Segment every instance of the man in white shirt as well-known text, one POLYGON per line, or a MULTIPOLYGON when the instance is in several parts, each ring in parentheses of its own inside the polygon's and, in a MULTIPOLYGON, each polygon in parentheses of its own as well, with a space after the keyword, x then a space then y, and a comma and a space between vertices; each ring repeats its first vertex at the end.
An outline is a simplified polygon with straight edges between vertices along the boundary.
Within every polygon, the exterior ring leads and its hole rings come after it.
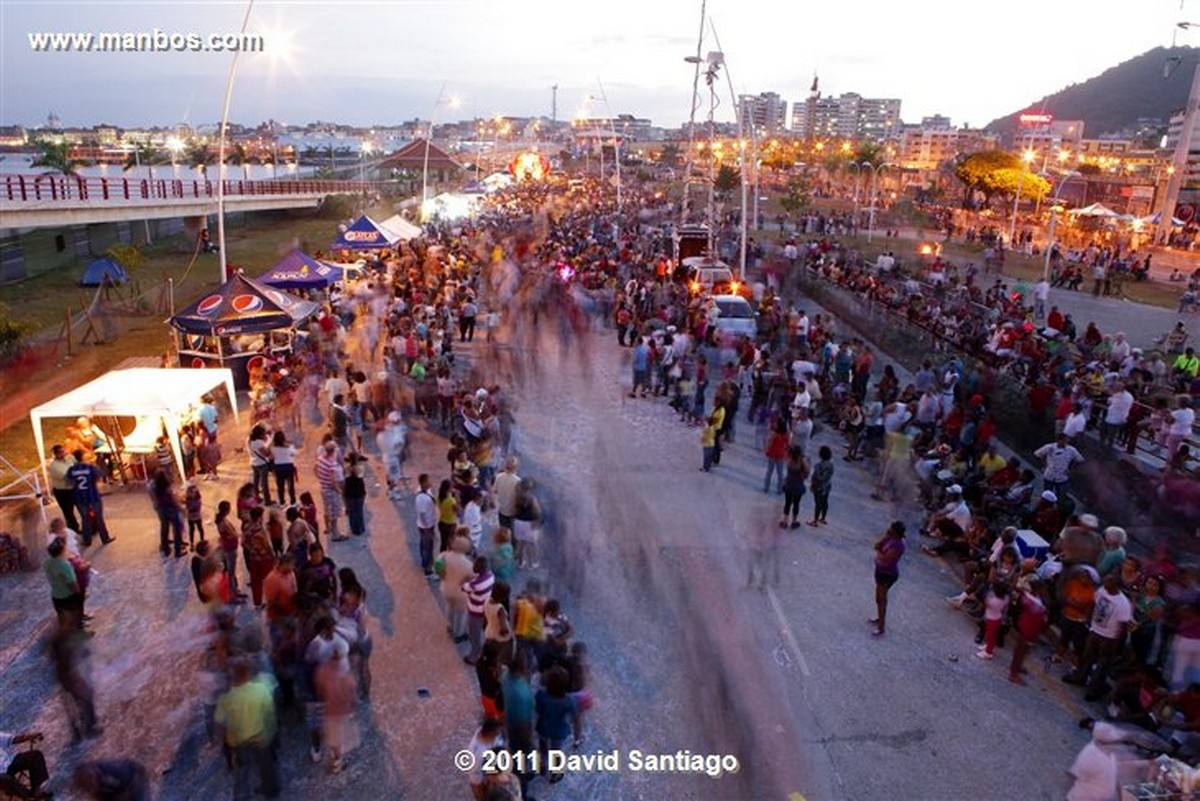
POLYGON ((1065 419, 1062 433, 1067 437, 1069 441, 1072 441, 1086 430, 1087 422, 1088 418, 1084 411, 1082 404, 1076 402, 1072 407, 1071 411, 1065 419))
POLYGON ((1072 465, 1083 461, 1082 455, 1070 444, 1065 434, 1060 434, 1055 442, 1044 445, 1034 452, 1035 457, 1044 460, 1043 471, 1043 479, 1044 489, 1052 491, 1061 497, 1066 491, 1069 478, 1069 470, 1072 465))
POLYGON ((1171 413, 1169 426, 1167 434, 1167 446, 1169 454, 1173 458, 1178 451, 1181 445, 1192 433, 1195 420, 1195 411, 1192 407, 1190 396, 1180 395, 1177 399, 1177 406, 1171 413))
POLYGON ((1035 311, 1035 318, 1039 320, 1044 320, 1050 291, 1050 282, 1043 277, 1034 287, 1035 311))
POLYGON ((437 504, 431 489, 431 481, 429 475, 422 473, 418 478, 419 491, 414 500, 416 512, 416 521, 419 534, 419 547, 421 566, 427 579, 431 579, 437 575, 433 569, 433 553, 434 539, 437 528, 438 516, 437 504))
POLYGON ((1106 690, 1108 671, 1114 660, 1119 656, 1132 615, 1132 605, 1121 589, 1119 576, 1115 573, 1110 573, 1104 577, 1102 587, 1096 591, 1091 623, 1078 670, 1063 677, 1063 681, 1073 684, 1087 684, 1088 689, 1084 699, 1091 701, 1099 699, 1106 690))
POLYGON ((972 522, 972 515, 969 507, 962 496, 962 486, 955 484, 947 488, 947 502, 943 508, 931 515, 929 523, 928 534, 945 540, 953 540, 960 539, 970 527, 972 522))
POLYGON ((1134 403, 1134 398, 1122 382, 1116 382, 1113 387, 1113 391, 1109 398, 1100 435, 1101 446, 1110 447, 1115 443, 1118 432, 1126 425, 1134 403))

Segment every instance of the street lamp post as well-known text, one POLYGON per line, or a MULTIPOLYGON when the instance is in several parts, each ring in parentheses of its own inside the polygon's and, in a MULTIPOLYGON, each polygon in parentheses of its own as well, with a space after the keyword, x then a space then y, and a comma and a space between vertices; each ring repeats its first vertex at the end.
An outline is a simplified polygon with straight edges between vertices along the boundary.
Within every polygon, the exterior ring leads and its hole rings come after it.
POLYGON ((1056 218, 1058 209, 1058 200, 1061 192, 1070 179, 1078 175, 1078 172, 1070 171, 1063 174, 1062 178, 1051 199, 1051 217, 1048 229, 1048 236, 1044 255, 1043 280, 1047 280, 1050 272, 1051 253, 1055 243, 1056 218))
POLYGON ((1027 149, 1022 156, 1023 163, 1019 177, 1017 191, 1015 195, 1008 240, 1008 246, 1009 250, 1013 250, 1013 246, 1016 230, 1016 223, 1017 213, 1023 185, 1024 173, 1035 156, 1032 150, 1027 149))
MULTIPOLYGON (((217 157, 218 167, 217 210, 219 273, 221 284, 228 280, 224 213, 225 209, 224 173, 228 120, 240 48, 233 52, 224 98, 217 157)), ((240 32, 244 36, 255 0, 249 0, 240 32)))
MULTIPOLYGON (((434 105, 424 146, 422 177, 422 192, 421 203, 423 207, 428 198, 428 169, 430 145, 430 141, 433 135, 435 121, 437 110, 443 103, 444 92, 446 84, 443 82, 434 105)), ((457 99, 451 96, 447 105, 451 108, 457 107, 457 99)))
POLYGON ((871 170, 872 174, 867 238, 869 243, 872 241, 876 207, 878 175, 880 170, 888 166, 892 166, 890 162, 883 162, 878 165, 873 165, 867 161, 863 161, 861 164, 871 170))

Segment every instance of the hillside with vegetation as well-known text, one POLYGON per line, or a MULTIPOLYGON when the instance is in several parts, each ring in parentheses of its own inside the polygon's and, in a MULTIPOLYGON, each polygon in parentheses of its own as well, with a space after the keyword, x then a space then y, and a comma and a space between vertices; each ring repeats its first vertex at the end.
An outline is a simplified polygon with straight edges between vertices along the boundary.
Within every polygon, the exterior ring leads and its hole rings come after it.
POLYGON ((1169 48, 1159 47, 1137 56, 1081 83, 1073 84, 1055 93, 1032 102, 1027 107, 990 122, 986 128, 1007 138, 1017 129, 1019 115, 1023 113, 1047 113, 1058 119, 1081 119, 1085 121, 1084 134, 1089 138, 1139 128, 1138 121, 1144 119, 1161 119, 1164 128, 1171 114, 1185 106, 1196 63, 1200 60, 1200 48, 1182 47, 1169 48), (1164 79, 1164 68, 1171 66, 1171 74, 1164 79))

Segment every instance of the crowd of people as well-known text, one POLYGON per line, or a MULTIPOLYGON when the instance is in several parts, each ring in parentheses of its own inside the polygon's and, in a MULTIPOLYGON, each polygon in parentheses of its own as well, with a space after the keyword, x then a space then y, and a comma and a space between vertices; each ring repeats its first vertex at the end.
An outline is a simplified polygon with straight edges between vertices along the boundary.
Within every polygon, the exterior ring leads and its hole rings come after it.
MULTIPOLYGON (((1200 572, 1176 566, 1166 550, 1147 560, 1125 553, 1125 531, 1077 508, 1069 496, 1070 473, 1082 459, 1076 437, 1098 427, 1105 447, 1133 447, 1149 431, 1177 467, 1192 429, 1190 396, 1200 363, 1178 330, 1163 340, 1173 366, 1088 323, 1082 336, 1047 300, 1043 286, 1011 292, 1001 278, 984 288, 974 274, 936 259, 922 281, 890 262, 872 267, 836 239, 855 226, 845 215, 809 215, 764 270, 769 280, 750 291, 758 312, 756 334, 734 334, 719 324, 722 311, 672 264, 661 222, 671 209, 649 189, 628 191, 622 211, 586 181, 580 188, 528 183, 497 195, 474 222, 430 228, 426 237, 379 254, 365 278, 329 296, 290 354, 269 360, 251 376, 255 418, 247 439, 226 456, 246 459, 252 479, 226 498, 217 479, 221 453, 216 408, 198 414, 185 440, 183 477, 166 459, 148 482, 164 558, 191 552, 196 595, 213 617, 205 707, 212 737, 221 742, 237 796, 281 794, 277 745, 286 710, 303 710, 311 760, 339 773, 359 742, 354 709, 370 699, 372 638, 366 586, 336 559, 341 542, 368 535, 367 484, 373 470, 394 500, 412 503, 418 563, 444 605, 449 636, 478 680, 480 725, 467 747, 478 759, 495 748, 521 753, 582 746, 590 697, 587 654, 544 567, 544 497, 517 457, 513 388, 541 369, 544 330, 583 352, 594 319, 630 351, 632 396, 656 398, 699 437, 698 470, 719 473, 723 451, 747 428, 764 463, 763 493, 780 495, 779 530, 826 526, 837 471, 873 469, 874 497, 926 506, 922 552, 963 561, 963 588, 948 601, 977 617, 978 658, 989 661, 1011 640, 1010 681, 1024 683, 1026 658, 1053 622, 1059 632, 1054 657, 1109 717, 1180 734, 1180 748, 1190 747, 1189 670, 1200 667, 1200 572), (844 335, 832 315, 806 312, 797 292, 801 275, 855 291, 937 336, 928 359, 909 381, 860 338, 844 335), (946 345, 998 366, 1019 364, 1034 414, 1055 414, 1057 436, 1038 451, 1040 472, 1000 455, 998 425, 986 381, 946 345), (447 439, 446 465, 413 475, 409 423, 418 415, 447 439), (813 442, 821 427, 837 433, 842 449, 813 442), (1186 392, 1163 403, 1164 382, 1186 392), (1135 417, 1145 400, 1155 413, 1135 417)), ((110 541, 95 484, 104 474, 80 447, 70 462, 60 444, 50 461, 54 492, 64 516, 52 524, 45 571, 62 632, 55 656, 80 739, 100 732, 86 673, 86 550, 94 536, 110 541)), ((875 543, 875 636, 887 633, 888 590, 897 581, 909 528, 897 519, 875 543)), ((528 798, 533 770, 485 772, 479 767, 468 776, 477 801, 528 798)), ((750 569, 764 587, 779 571, 765 562, 750 569)))

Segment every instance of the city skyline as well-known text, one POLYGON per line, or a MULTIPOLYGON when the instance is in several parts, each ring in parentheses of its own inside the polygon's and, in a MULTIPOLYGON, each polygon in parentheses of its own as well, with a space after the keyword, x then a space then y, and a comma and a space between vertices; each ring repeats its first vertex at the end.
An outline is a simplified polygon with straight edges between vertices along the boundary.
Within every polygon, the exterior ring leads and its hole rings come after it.
MULTIPOLYGON (((543 0, 522 0, 500 8, 480 2, 365 2, 350 6, 258 0, 246 30, 264 36, 265 51, 241 56, 229 119, 251 126, 270 118, 291 125, 326 119, 354 126, 395 125, 415 118, 442 122, 502 115, 521 117, 551 116, 552 86, 558 85, 557 119, 630 113, 668 129, 688 120, 693 69, 682 59, 695 54, 700 5, 680 2, 644 7, 617 0, 582 25, 562 18, 561 8, 543 0)), ((958 3, 930 0, 917 9, 868 0, 853 14, 841 9, 756 9, 710 0, 703 52, 716 49, 713 30, 720 36, 735 94, 777 93, 790 105, 805 98, 815 72, 823 94, 900 99, 906 123, 939 113, 975 127, 1171 40, 1174 24, 1190 12, 1171 3, 1142 4, 1119 0, 1089 3, 1087 17, 1056 5, 1013 0, 1004 15, 962 17, 958 3), (983 31, 994 46, 981 51, 979 37, 983 31), (734 14, 749 11, 754 22, 740 21, 734 14)), ((67 127, 105 122, 123 127, 213 124, 219 118, 230 61, 229 53, 85 53, 33 52, 29 33, 122 31, 237 32, 247 9, 245 2, 194 2, 162 7, 123 2, 34 3, 0 0, 0 124, 38 127, 52 110, 67 127)), ((734 120, 728 82, 721 76, 715 116, 720 121, 734 120)), ((1198 35, 1183 33, 1178 44, 1200 44, 1198 35)))

